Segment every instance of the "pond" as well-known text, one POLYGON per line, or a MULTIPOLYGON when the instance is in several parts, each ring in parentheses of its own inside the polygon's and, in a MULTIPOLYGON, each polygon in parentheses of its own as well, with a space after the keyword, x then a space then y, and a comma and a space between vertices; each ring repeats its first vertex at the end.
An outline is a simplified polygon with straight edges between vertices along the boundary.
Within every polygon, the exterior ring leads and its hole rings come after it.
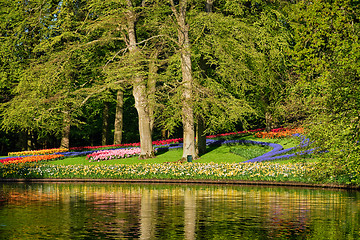
POLYGON ((360 239, 360 192, 340 190, 250 186, 232 185, 205 185, 151 184, 95 183, 0 183, 0 239, 162 239, 302 239, 360 239))

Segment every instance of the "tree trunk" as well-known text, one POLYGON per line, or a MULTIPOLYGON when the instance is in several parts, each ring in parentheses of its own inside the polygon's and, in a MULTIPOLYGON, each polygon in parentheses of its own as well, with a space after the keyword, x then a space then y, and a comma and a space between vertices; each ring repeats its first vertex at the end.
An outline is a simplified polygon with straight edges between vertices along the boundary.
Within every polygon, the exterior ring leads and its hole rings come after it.
POLYGON ((28 150, 27 149, 28 144, 27 139, 28 137, 27 130, 23 130, 25 131, 21 131, 18 136, 17 142, 17 146, 20 147, 22 151, 28 150))
POLYGON ((266 126, 265 128, 266 132, 270 132, 272 128, 273 121, 272 114, 270 112, 266 112, 265 115, 266 126))
POLYGON ((193 106, 192 95, 193 97, 193 82, 191 61, 191 57, 189 35, 189 26, 186 22, 186 14, 187 0, 181 0, 179 3, 179 11, 176 10, 175 5, 173 0, 171 0, 172 10, 176 18, 178 26, 178 38, 180 50, 181 58, 181 64, 182 76, 183 90, 182 99, 183 103, 182 108, 183 135, 183 154, 182 158, 184 159, 188 156, 192 156, 193 160, 197 158, 195 143, 194 119, 193 106))
POLYGON ((156 82, 156 76, 158 69, 157 62, 157 58, 159 54, 159 51, 155 50, 151 57, 149 65, 149 69, 148 86, 148 93, 149 105, 150 125, 151 131, 153 131, 154 124, 155 118, 154 114, 155 102, 156 82))
POLYGON ((104 102, 103 109, 102 133, 102 144, 103 146, 107 145, 108 134, 108 130, 109 112, 109 102, 104 102))
POLYGON ((213 9, 213 4, 214 0, 207 0, 205 8, 205 10, 207 13, 211 13, 213 9))
MULTIPOLYGON (((147 96, 147 91, 146 84, 143 77, 139 74, 134 77, 133 82, 133 95, 135 99, 135 108, 137 109, 139 122, 140 148, 141 147, 140 159, 150 158, 154 157, 154 151, 152 143, 152 139, 151 122, 149 111, 149 102, 147 96)), ((136 20, 136 13, 132 9, 132 2, 129 0, 127 1, 129 9, 127 14, 129 45, 129 51, 133 58, 134 56, 134 63, 136 64, 137 60, 135 59, 140 55, 140 50, 137 46, 136 34, 135 30, 136 20)))
POLYGON ((32 147, 33 145, 33 138, 32 134, 33 135, 31 131, 29 129, 27 132, 27 150, 29 151, 33 149, 32 147))
POLYGON ((135 84, 133 87, 133 93, 135 100, 135 106, 137 110, 138 114, 139 122, 139 127, 140 143, 141 149, 140 158, 143 159, 154 157, 154 152, 152 142, 152 134, 150 126, 150 118, 148 110, 147 102, 146 97, 144 93, 146 89, 145 86, 137 81, 135 81, 136 86, 135 84))
POLYGON ((64 113, 63 126, 62 137, 61 141, 60 148, 64 148, 69 149, 70 130, 71 122, 71 118, 70 113, 71 112, 67 111, 65 112, 64 113))
POLYGON ((118 89, 117 94, 116 109, 114 127, 114 144, 121 144, 122 140, 123 119, 123 107, 124 103, 123 96, 123 91, 118 89))
POLYGON ((206 153, 206 137, 204 133, 205 129, 205 124, 203 119, 201 116, 197 118, 197 125, 196 138, 197 154, 201 155, 206 153))

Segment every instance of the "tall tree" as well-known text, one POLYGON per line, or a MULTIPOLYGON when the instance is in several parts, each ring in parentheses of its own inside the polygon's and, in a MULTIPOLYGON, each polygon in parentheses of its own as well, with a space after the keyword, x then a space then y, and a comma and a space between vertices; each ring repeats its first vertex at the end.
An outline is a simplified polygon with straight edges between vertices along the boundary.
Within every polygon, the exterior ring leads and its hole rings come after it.
MULTIPOLYGON (((245 23, 231 16, 227 16, 222 12, 207 13, 203 9, 208 9, 212 2, 208 1, 196 2, 187 2, 187 9, 183 7, 186 2, 180 2, 172 4, 173 21, 177 31, 177 40, 172 39, 176 44, 172 47, 179 50, 168 49, 171 55, 168 59, 167 66, 164 76, 165 81, 164 86, 164 99, 161 113, 167 128, 171 129, 179 124, 178 119, 182 119, 185 137, 184 112, 178 109, 187 109, 183 106, 191 106, 192 112, 192 126, 197 122, 200 136, 204 134, 201 128, 205 128, 207 133, 212 131, 227 130, 233 128, 234 124, 240 120, 245 124, 244 117, 252 112, 251 108, 245 99, 245 89, 249 86, 248 79, 254 75, 248 63, 250 58, 256 54, 251 34, 251 28, 245 23), (185 84, 184 76, 190 76, 186 71, 190 71, 191 75, 191 84, 188 84, 191 95, 188 99, 190 104, 186 105, 184 100, 185 84), (180 20, 181 12, 186 15, 185 29, 181 28, 182 24, 180 20), (189 43, 187 48, 183 43, 183 36, 187 36, 189 43), (184 59, 188 59, 191 67, 181 67, 186 65, 184 59)), ((166 26, 162 25, 163 34, 173 35, 175 28, 171 29, 171 25, 166 26)))
MULTIPOLYGON (((22 4, 14 1, 0 1, 0 125, 2 120, 1 114, 2 110, 2 104, 11 100, 13 96, 12 90, 16 85, 26 64, 27 56, 22 56, 23 49, 20 43, 21 36, 17 33, 24 23, 25 14, 24 13, 22 4)), ((16 139, 13 134, 9 134, 0 127, 0 152, 5 152, 10 145, 15 149, 19 147, 24 147, 26 144, 20 144, 23 146, 15 146, 22 142, 16 139)))
POLYGON ((7 105, 5 112, 4 126, 8 129, 27 130, 35 130, 39 135, 56 134, 62 139, 60 143, 62 147, 69 147, 69 135, 70 125, 75 122, 72 118, 78 111, 78 96, 73 95, 73 91, 87 81, 84 76, 90 73, 91 69, 82 64, 87 60, 83 58, 86 54, 79 49, 73 49, 73 44, 81 40, 81 34, 78 30, 79 25, 85 17, 84 12, 84 1, 75 1, 68 0, 66 1, 36 2, 30 3, 25 6, 27 10, 31 13, 26 19, 29 25, 24 31, 26 33, 30 31, 32 36, 39 40, 33 43, 28 55, 29 62, 28 66, 14 92, 17 95, 7 105), (17 117, 21 115, 21 120, 17 117))
MULTIPOLYGON (((133 93, 135 100, 135 106, 137 110, 139 119, 140 146, 141 146, 140 158, 149 158, 154 157, 154 151, 152 143, 152 137, 151 120, 149 108, 149 100, 147 96, 147 88, 146 83, 143 76, 141 76, 141 73, 135 73, 133 80, 133 93)), ((128 36, 129 44, 128 42, 129 53, 133 59, 135 65, 139 64, 140 56, 141 52, 137 45, 136 27, 136 23, 138 19, 137 14, 135 11, 135 7, 131 0, 127 0, 127 20, 128 36)))
MULTIPOLYGON (((37 102, 35 101, 30 104, 14 104, 15 108, 20 105, 23 109, 19 108, 18 112, 10 112, 16 116, 23 116, 8 120, 13 116, 9 114, 8 106, 13 102, 19 100, 21 102, 22 98, 17 97, 18 93, 16 87, 19 82, 23 82, 24 72, 32 59, 37 56, 34 53, 34 49, 41 40, 42 36, 38 33, 43 30, 43 25, 47 25, 51 19, 44 19, 42 15, 36 9, 45 8, 51 12, 56 8, 56 4, 50 3, 42 5, 41 1, 23 2, 7 1, 7 3, 1 3, 1 10, 6 13, 4 21, 0 21, 3 25, 1 28, 2 32, 1 47, 4 51, 4 46, 11 47, 5 51, 11 61, 6 64, 4 61, 1 65, 3 68, 1 82, 1 89, 3 89, 3 83, 9 83, 8 94, 13 97, 7 99, 5 104, 3 104, 4 109, 2 113, 2 128, 6 130, 23 136, 37 128, 31 125, 31 120, 24 118, 32 116, 23 113, 28 109, 29 111, 37 102)), ((29 96, 22 101, 25 103, 29 96)))
POLYGON ((255 27, 255 44, 258 56, 255 66, 256 80, 253 85, 253 92, 251 95, 256 101, 255 106, 258 110, 259 114, 265 121, 265 127, 267 132, 280 123, 282 113, 281 111, 285 96, 285 89, 289 81, 290 63, 288 55, 290 51, 293 40, 288 19, 276 2, 274 4, 266 4, 259 12, 259 18, 253 23, 255 27))
MULTIPOLYGON (((138 115, 138 124, 140 136, 140 143, 141 149, 140 158, 149 158, 154 157, 154 150, 152 144, 152 123, 149 105, 150 104, 148 95, 149 91, 147 84, 148 76, 145 60, 147 57, 139 46, 143 42, 147 42, 146 39, 139 41, 139 33, 142 27, 148 27, 144 24, 140 26, 139 22, 143 23, 142 16, 145 11, 149 8, 145 3, 147 1, 135 1, 127 0, 102 2, 104 1, 93 0, 91 3, 91 8, 97 15, 96 20, 89 22, 87 27, 90 32, 96 33, 96 31, 101 31, 102 34, 89 41, 88 45, 98 45, 113 41, 120 41, 124 44, 122 48, 118 48, 111 52, 113 56, 109 56, 109 61, 105 64, 104 68, 107 79, 108 87, 112 86, 116 88, 116 84, 120 82, 129 84, 132 86, 135 105, 138 115)), ((145 34, 140 34, 141 38, 145 34)))
POLYGON ((193 80, 192 71, 191 52, 191 48, 189 36, 189 25, 186 20, 187 6, 188 2, 185 0, 180 0, 178 6, 176 6, 173 0, 170 0, 171 8, 176 20, 178 29, 178 41, 181 61, 182 83, 182 112, 183 134, 183 158, 187 158, 187 156, 191 156, 193 159, 197 158, 195 143, 195 138, 193 102, 193 80))
POLYGON ((107 145, 108 139, 109 132, 108 134, 109 128, 109 114, 110 102, 107 101, 103 103, 104 107, 103 107, 102 132, 102 145, 107 145))

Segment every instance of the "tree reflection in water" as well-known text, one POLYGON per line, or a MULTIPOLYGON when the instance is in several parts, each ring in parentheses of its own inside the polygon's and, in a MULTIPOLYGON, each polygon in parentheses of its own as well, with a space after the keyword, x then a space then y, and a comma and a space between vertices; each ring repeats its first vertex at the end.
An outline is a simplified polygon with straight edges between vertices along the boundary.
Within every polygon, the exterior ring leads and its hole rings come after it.
POLYGON ((1 239, 51 238, 64 239, 192 239, 303 239, 311 238, 318 239, 360 239, 360 192, 334 190, 268 187, 208 185, 116 184, 97 184, 93 183, 71 184, 67 183, 47 184, 20 184, 0 183, 0 233, 1 239))

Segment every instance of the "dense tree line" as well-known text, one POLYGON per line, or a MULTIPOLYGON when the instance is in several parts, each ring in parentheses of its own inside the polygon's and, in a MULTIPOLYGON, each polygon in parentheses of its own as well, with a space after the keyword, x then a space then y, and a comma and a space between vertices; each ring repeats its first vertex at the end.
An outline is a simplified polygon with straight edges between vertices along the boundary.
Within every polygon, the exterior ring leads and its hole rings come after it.
POLYGON ((0 152, 29 148, 66 147, 84 145, 101 145, 125 142, 141 141, 141 158, 150 158, 154 156, 151 140, 173 136, 184 138, 183 158, 190 154, 196 158, 205 151, 205 135, 212 132, 265 126, 267 131, 276 126, 291 124, 305 124, 318 151, 327 152, 322 160, 329 174, 350 172, 358 177, 359 139, 359 13, 359 0, 302 0, 296 1, 274 0, 178 0, 50 0, 14 1, 0 0, 0 52, 0 103, 1 125, 0 152))

